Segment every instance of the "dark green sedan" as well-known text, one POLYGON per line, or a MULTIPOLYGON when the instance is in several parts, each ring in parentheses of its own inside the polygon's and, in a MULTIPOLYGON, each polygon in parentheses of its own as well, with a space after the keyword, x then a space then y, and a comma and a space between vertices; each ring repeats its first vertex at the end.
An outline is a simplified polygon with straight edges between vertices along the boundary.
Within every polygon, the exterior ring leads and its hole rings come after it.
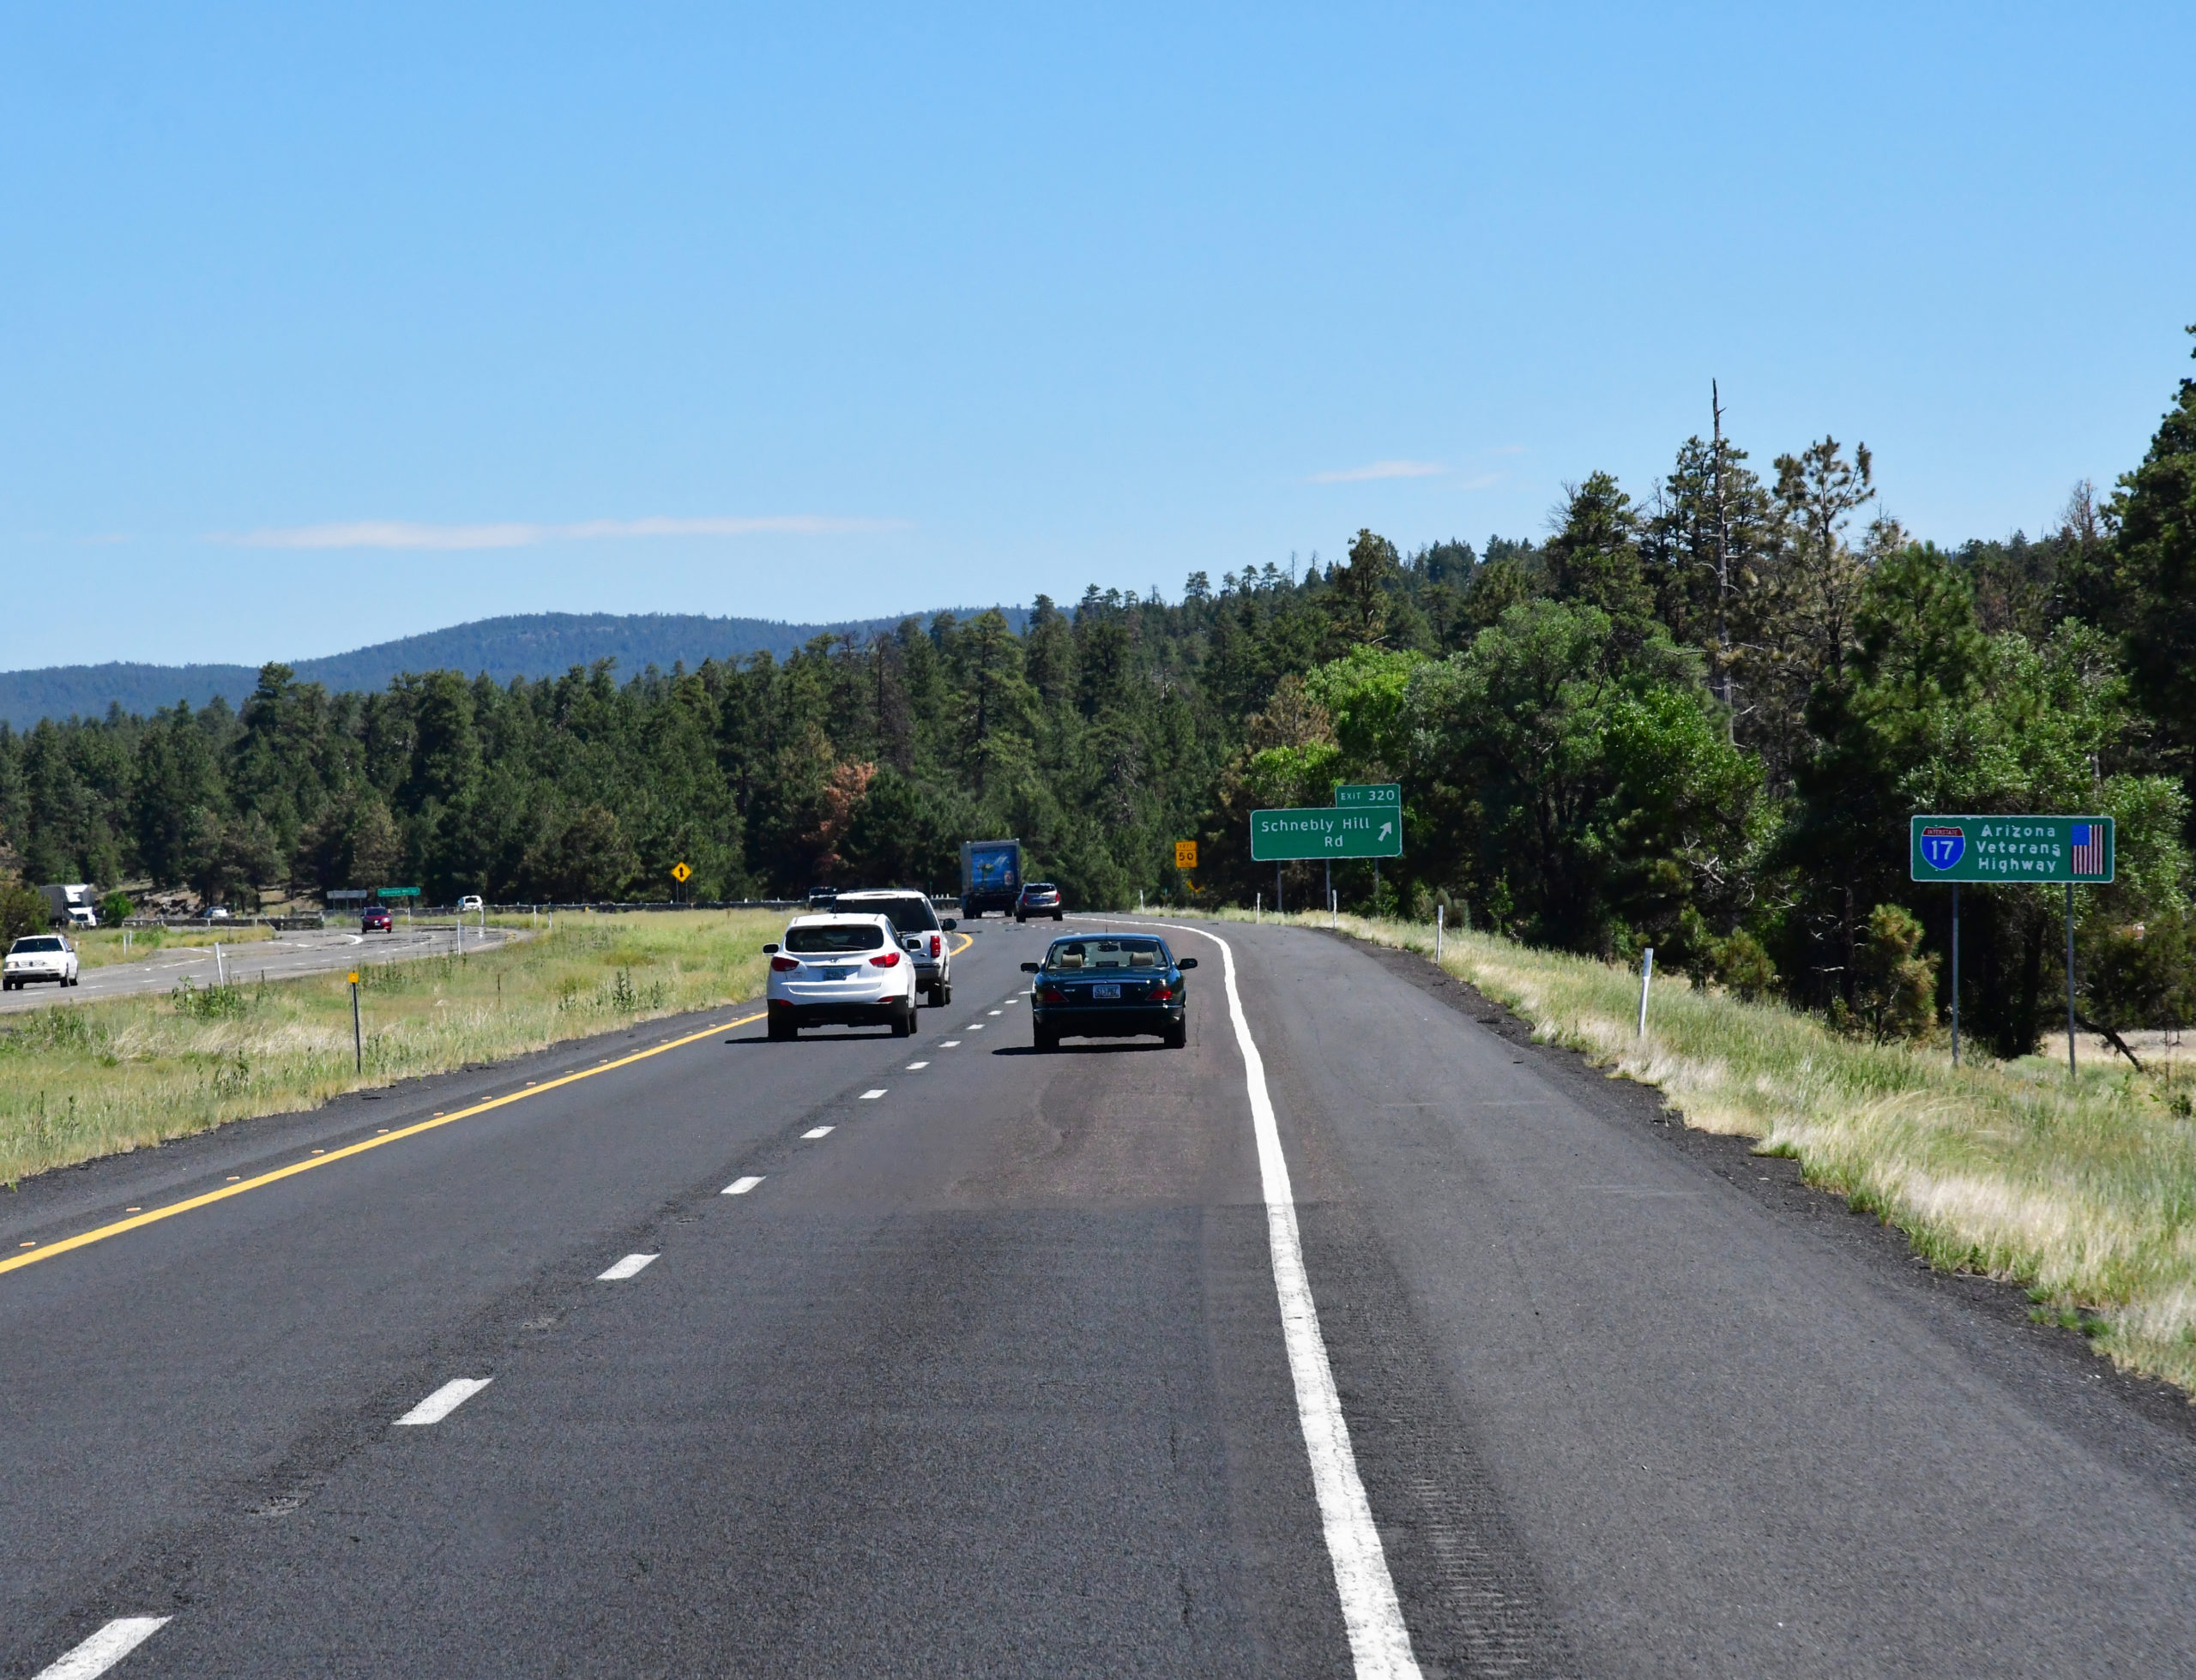
POLYGON ((1023 970, 1038 976, 1033 991, 1034 1042, 1040 1052, 1056 1050, 1064 1037, 1116 1037, 1157 1035, 1172 1049, 1186 1045, 1185 971, 1197 967, 1196 958, 1175 959, 1163 940, 1153 936, 1105 933, 1065 936, 1053 942, 1042 963, 1023 962, 1023 970))

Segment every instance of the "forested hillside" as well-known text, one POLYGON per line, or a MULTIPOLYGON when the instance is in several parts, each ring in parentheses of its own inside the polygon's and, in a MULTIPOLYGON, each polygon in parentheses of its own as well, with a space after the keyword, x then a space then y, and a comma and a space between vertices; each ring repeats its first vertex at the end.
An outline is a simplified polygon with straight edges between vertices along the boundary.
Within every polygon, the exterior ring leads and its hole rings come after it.
MULTIPOLYGON (((769 652, 783 658, 821 633, 854 634, 866 638, 893 625, 890 618, 802 625, 762 619, 673 614, 538 613, 475 621, 295 663, 297 677, 333 689, 378 688, 407 672, 451 668, 506 681, 515 677, 544 677, 607 657, 628 671, 769 652)), ((142 663, 112 662, 0 672, 0 720, 26 729, 43 720, 105 716, 112 708, 146 712, 185 701, 196 708, 220 696, 234 707, 254 690, 258 673, 252 666, 208 664, 167 666, 142 663)), ((353 628, 369 635, 376 626, 367 615, 353 628)))
MULTIPOLYGON (((1384 871, 1383 891, 1540 942, 1620 955, 1651 942, 1663 963, 1749 994, 1777 993, 1876 1035, 1927 1032, 1941 1003, 1932 964, 1946 937, 1946 893, 1906 881, 1909 811, 2109 811, 2119 818, 2120 883, 2081 890, 2084 1010, 2106 1027, 2187 1020, 2190 789, 2196 766, 2196 384, 2186 381, 2145 460, 2103 499, 2078 489, 2055 532, 1946 550, 1916 542, 1875 509, 1868 453, 1826 439, 1761 468, 1720 434, 1686 441, 1665 479, 1636 497, 1602 473, 1584 479, 1547 539, 1442 544, 1406 557, 1370 530, 1332 567, 1192 576, 1179 604, 1092 588, 1068 608, 1040 597, 1023 635, 995 611, 865 635, 821 635, 798 652, 620 676, 606 664, 538 681, 431 671, 370 692, 332 692, 269 665, 245 702, 0 732, 0 834, 30 880, 152 878, 234 901, 285 880, 324 887, 417 881, 434 898, 474 890, 504 900, 667 895, 672 864, 691 862, 700 897, 793 893, 818 881, 914 882, 950 891, 962 838, 1017 834, 1079 906, 1183 896, 1243 904, 1276 882, 1247 862, 1247 814, 1257 806, 1327 803, 1332 781, 1397 778, 1406 786, 1409 855, 1384 871), (1205 866, 1186 882, 1171 869, 1173 840, 1196 836, 1205 866)), ((1971 1032, 2002 1056, 2025 1052, 2050 1022, 2063 978, 2054 888, 1972 888, 1965 903, 1964 1013, 1971 1032)), ((1336 879, 1347 903, 1366 900, 1370 872, 1354 865, 1336 879)), ((1309 864, 1282 882, 1297 904, 1318 890, 1309 864)))

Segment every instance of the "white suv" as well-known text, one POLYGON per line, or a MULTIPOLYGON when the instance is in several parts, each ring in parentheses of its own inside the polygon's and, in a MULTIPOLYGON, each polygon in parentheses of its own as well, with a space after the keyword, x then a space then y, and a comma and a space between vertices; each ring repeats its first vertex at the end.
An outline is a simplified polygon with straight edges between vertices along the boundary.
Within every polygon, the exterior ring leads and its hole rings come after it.
POLYGON ((8 991, 20 990, 31 982, 52 982, 69 988, 77 985, 79 978, 79 960, 76 951, 65 936, 56 934, 25 936, 15 940, 4 958, 4 979, 0 985, 8 991))
POLYGON ((916 1026, 917 966, 892 921, 884 915, 831 913, 799 917, 788 924, 782 943, 763 947, 771 961, 766 994, 769 1037, 775 1041, 793 1039, 802 1027, 830 1024, 862 1025, 889 1024, 895 1036, 909 1037, 916 1026))
POLYGON ((939 921, 927 896, 917 889, 866 889, 840 893, 833 903, 838 912, 886 916, 890 918, 914 956, 918 988, 934 1009, 951 1003, 951 940, 947 937, 958 925, 953 917, 939 921))

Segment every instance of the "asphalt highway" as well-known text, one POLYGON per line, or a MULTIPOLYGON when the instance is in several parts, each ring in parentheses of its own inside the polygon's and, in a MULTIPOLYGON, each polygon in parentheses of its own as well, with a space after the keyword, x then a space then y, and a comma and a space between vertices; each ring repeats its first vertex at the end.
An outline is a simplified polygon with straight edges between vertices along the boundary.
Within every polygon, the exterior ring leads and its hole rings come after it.
MULTIPOLYGON (((377 963, 447 954, 454 949, 458 933, 451 923, 409 924, 399 918, 392 933, 364 935, 341 928, 281 933, 268 940, 223 945, 220 966, 231 979, 281 978, 349 968, 363 962, 377 963)), ((214 947, 177 947, 154 951, 142 958, 81 969, 80 985, 71 989, 43 983, 0 995, 0 1014, 148 992, 168 993, 186 978, 199 987, 216 983, 217 964, 214 947)), ((492 926, 485 930, 468 926, 463 936, 468 949, 522 936, 492 926)))
POLYGON ((1425 966, 1304 930, 1229 925, 1168 936, 1192 955, 1190 1048, 1083 1044, 1034 1054, 1019 968, 1054 930, 985 921, 956 964, 956 1006, 924 1012, 916 1039, 833 1030, 772 1045, 755 1006, 727 1009, 31 1180, 0 1205, 0 1676, 157 1676, 2164 1674, 2196 1672, 2196 1430, 2015 1314, 1903 1263, 1872 1224, 1823 1207, 1781 1164, 1693 1145, 1626 1087, 1537 1045, 1425 966))

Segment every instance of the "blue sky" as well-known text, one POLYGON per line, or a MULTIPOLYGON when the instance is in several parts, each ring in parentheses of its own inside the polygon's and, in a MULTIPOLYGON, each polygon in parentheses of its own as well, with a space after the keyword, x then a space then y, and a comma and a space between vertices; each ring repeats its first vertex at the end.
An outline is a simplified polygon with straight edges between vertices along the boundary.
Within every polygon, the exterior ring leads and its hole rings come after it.
POLYGON ((2196 8, 2169 7, 1052 9, 911 15, 910 9, 81 7, 0 5, 0 553, 15 610, 0 616, 0 664, 302 657, 499 611, 674 610, 814 619, 1079 592, 1087 581, 1179 595, 1185 575, 1337 553, 1366 524, 1402 543, 1541 533, 1565 483, 1605 467, 1644 496, 1722 384, 1732 431, 1758 464, 1825 434, 1871 445, 1888 510, 1940 541, 2044 527, 2079 477, 2106 483, 2136 461, 2182 372, 2196 304, 2196 155, 2185 134, 2196 8))

